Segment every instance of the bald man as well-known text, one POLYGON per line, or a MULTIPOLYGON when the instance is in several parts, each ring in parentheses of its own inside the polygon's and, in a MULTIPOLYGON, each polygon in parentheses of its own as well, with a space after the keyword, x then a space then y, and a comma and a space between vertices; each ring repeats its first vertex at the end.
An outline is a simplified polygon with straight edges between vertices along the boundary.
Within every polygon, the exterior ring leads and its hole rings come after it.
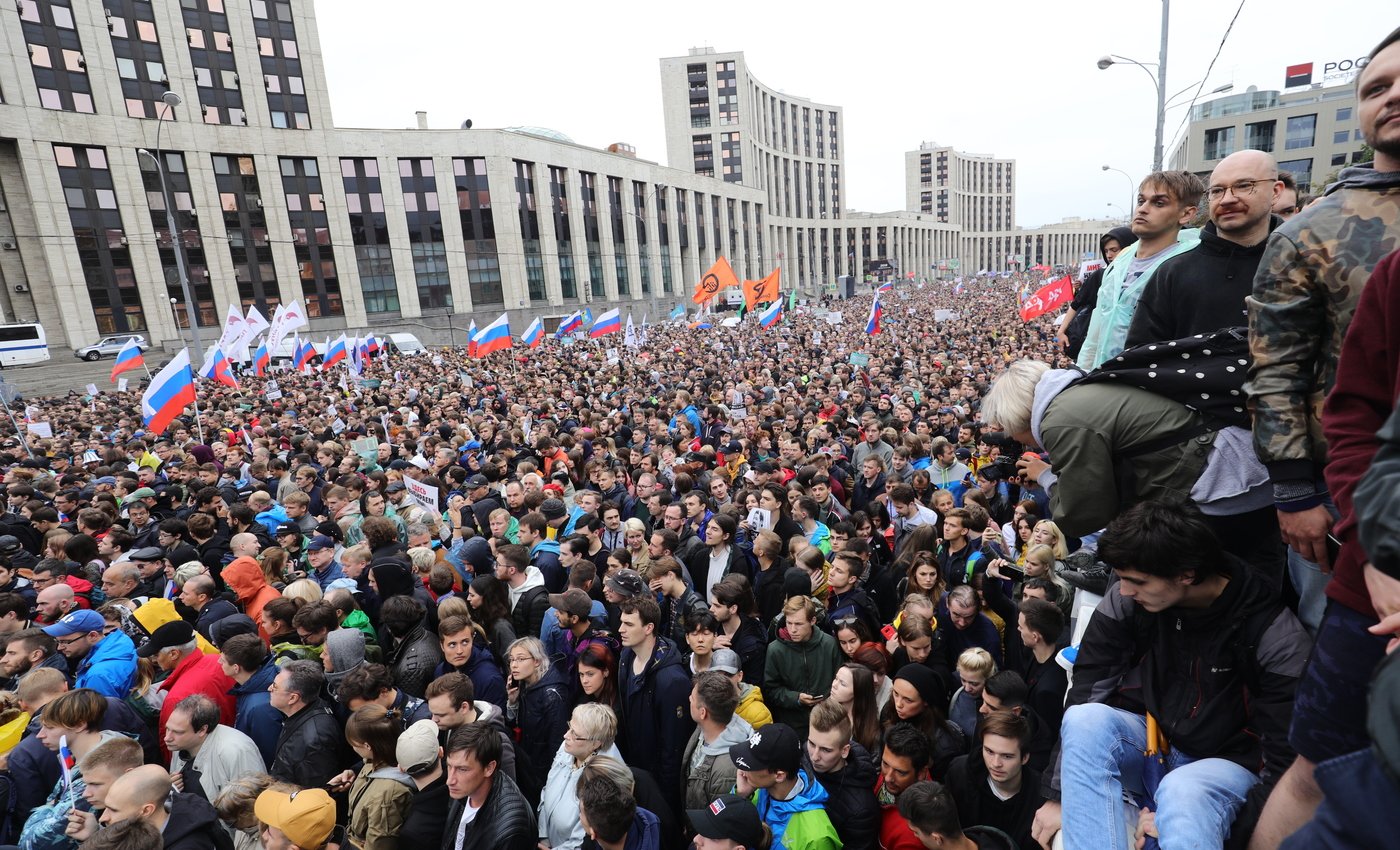
POLYGON ((1251 292, 1254 276, 1270 234, 1283 221, 1271 212, 1283 188, 1276 162, 1268 153, 1244 149, 1222 159, 1211 174, 1205 198, 1210 219, 1202 229, 1198 248, 1164 261, 1144 289, 1128 333, 1127 348, 1145 343, 1175 340, 1228 327, 1247 326, 1245 299, 1251 292))
POLYGON ((61 583, 46 588, 38 593, 36 605, 36 622, 45 625, 50 625, 77 607, 75 594, 71 586, 61 583))
POLYGON ((164 850, 233 850, 232 840, 221 826, 211 804, 198 795, 174 792, 171 775, 159 765, 144 765, 126 773, 112 783, 106 794, 106 806, 100 819, 104 828, 125 820, 142 819, 162 832, 164 850))

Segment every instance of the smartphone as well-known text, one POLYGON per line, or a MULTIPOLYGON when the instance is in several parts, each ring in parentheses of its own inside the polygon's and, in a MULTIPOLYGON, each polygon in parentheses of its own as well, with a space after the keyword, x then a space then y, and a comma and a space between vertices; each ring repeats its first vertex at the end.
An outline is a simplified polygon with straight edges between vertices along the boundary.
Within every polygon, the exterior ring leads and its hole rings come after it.
POLYGON ((1003 572, 1013 572, 1024 576, 1025 572, 1024 566, 1011 561, 1003 561, 999 569, 1003 572))
POLYGON ((1326 545, 1327 557, 1330 565, 1334 567, 1339 559, 1342 542, 1330 532, 1326 534, 1326 545))
POLYGON ((881 632, 882 636, 887 640, 894 640, 897 635, 897 630, 895 626, 890 624, 887 624, 882 627, 881 632))

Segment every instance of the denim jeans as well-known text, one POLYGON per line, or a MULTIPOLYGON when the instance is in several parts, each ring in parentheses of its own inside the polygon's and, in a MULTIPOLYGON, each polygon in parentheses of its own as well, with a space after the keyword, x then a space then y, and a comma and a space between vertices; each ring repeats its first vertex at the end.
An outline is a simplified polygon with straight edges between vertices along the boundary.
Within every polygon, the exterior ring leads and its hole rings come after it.
POLYGON ((1327 601, 1325 589, 1330 578, 1317 563, 1308 560, 1291 548, 1287 549, 1287 568, 1290 581, 1299 598, 1297 615, 1311 636, 1316 637, 1322 620, 1327 601))
MULTIPOLYGON (((1141 800, 1146 732, 1145 717, 1102 704, 1090 703, 1070 707, 1063 719, 1061 776, 1062 826, 1066 850, 1129 850, 1126 815, 1123 803, 1125 793, 1141 800)), ((1234 762, 1218 758, 1193 759, 1173 749, 1167 760, 1168 772, 1156 790, 1156 823, 1161 850, 1220 847, 1229 833, 1230 826, 1251 787, 1259 781, 1257 776, 1234 762)))

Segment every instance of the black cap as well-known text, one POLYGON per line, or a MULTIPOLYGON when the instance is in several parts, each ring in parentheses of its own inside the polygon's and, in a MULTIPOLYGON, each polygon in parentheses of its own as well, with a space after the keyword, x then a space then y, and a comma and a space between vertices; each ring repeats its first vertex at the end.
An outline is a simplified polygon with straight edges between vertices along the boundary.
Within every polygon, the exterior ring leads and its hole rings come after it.
POLYGON ((189 623, 182 620, 176 620, 165 624, 156 629, 148 641, 137 650, 138 656, 145 658, 151 657, 163 650, 175 647, 183 646, 195 639, 195 630, 189 623))
POLYGON ((475 489, 484 487, 488 487, 490 483, 484 475, 480 474, 475 474, 466 480, 465 485, 466 489, 475 489))
POLYGON ((692 826, 698 834, 709 839, 734 841, 748 848, 755 848, 761 845, 764 835, 762 821, 756 808, 749 800, 737 795, 730 794, 719 797, 703 809, 691 809, 686 812, 692 826))
POLYGON ((129 554, 129 559, 133 561, 152 562, 165 559, 165 551, 156 546, 149 546, 137 549, 129 554))
POLYGON ((772 722, 751 734, 747 740, 730 746, 729 753, 732 761, 737 768, 748 771, 761 771, 765 770, 782 771, 795 776, 801 764, 801 742, 796 732, 785 724, 772 722))
POLYGON ((297 523, 291 522, 284 522, 278 525, 275 536, 281 536, 291 534, 301 535, 301 528, 297 523))

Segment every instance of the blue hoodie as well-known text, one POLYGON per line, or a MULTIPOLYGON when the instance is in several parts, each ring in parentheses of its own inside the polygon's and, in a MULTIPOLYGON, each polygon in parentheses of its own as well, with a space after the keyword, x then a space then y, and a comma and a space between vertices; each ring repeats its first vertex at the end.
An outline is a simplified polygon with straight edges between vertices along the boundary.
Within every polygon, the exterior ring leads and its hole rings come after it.
POLYGON ((270 656, 248 681, 231 689, 228 693, 236 698, 236 711, 235 728, 253 740, 262 756, 265 764, 271 765, 276 759, 277 752, 276 745, 281 732, 284 717, 280 711, 271 706, 269 688, 280 669, 270 656))
POLYGON ((473 683, 476 700, 488 702, 496 706, 504 713, 507 702, 507 694, 504 677, 490 649, 475 643, 465 665, 455 668, 445 660, 439 663, 434 672, 434 678, 453 672, 458 672, 467 676, 473 683))
POLYGON ((277 529, 280 524, 292 521, 282 505, 274 503, 270 508, 257 514, 255 519, 267 529, 269 535, 275 539, 277 529))
POLYGON ((75 688, 90 688, 104 695, 118 699, 125 699, 135 680, 137 661, 135 646, 130 637, 119 630, 106 636, 92 647, 76 671, 75 688))
POLYGON ((560 547, 557 540, 547 539, 535 544, 530 550, 531 564, 539 569, 542 575, 546 589, 552 594, 563 593, 567 586, 568 575, 559 559, 560 547))

